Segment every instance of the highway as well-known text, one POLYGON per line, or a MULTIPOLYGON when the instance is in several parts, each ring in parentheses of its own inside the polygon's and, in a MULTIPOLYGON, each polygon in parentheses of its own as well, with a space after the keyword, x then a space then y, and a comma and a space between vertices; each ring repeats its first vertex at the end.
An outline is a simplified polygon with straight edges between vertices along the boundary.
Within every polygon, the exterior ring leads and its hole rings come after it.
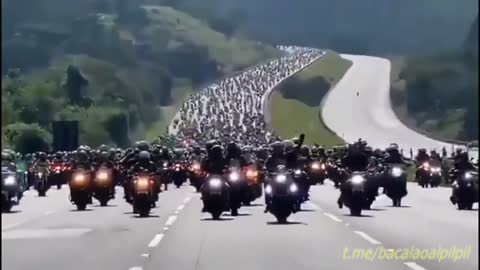
POLYGON ((89 206, 88 211, 78 212, 68 199, 68 186, 61 190, 50 189, 45 198, 39 198, 31 190, 11 214, 2 213, 2 269, 13 270, 48 269, 143 270, 166 269, 178 270, 271 269, 285 270, 294 269, 379 270, 404 269, 423 270, 478 269, 478 209, 476 203, 474 211, 458 211, 448 200, 450 188, 422 189, 413 184, 408 185, 409 194, 405 199, 401 208, 390 207, 391 201, 382 195, 375 201, 372 211, 365 211, 363 217, 350 217, 347 209, 339 209, 336 203, 338 192, 329 181, 326 185, 311 187, 311 201, 304 205, 305 210, 290 217, 290 224, 278 225, 272 215, 263 213, 263 199, 258 199, 252 207, 241 207, 239 217, 224 215, 222 221, 213 221, 208 214, 201 214, 202 205, 198 193, 194 193, 191 187, 172 188, 160 194, 159 201, 150 218, 139 218, 131 213, 131 207, 122 198, 122 190, 117 188, 117 199, 111 202, 109 207, 89 206), (406 260, 384 260, 368 257, 371 261, 351 258, 353 249, 385 249, 436 248, 440 246, 445 248, 470 246, 470 258, 454 263, 450 261, 406 260))
POLYGON ((452 150, 452 144, 438 141, 429 138, 410 129, 400 122, 391 108, 390 91, 390 76, 391 64, 388 59, 368 56, 342 54, 341 57, 350 60, 353 64, 334 88, 330 90, 325 99, 322 110, 322 117, 325 124, 338 135, 348 142, 352 142, 361 138, 366 140, 371 146, 383 149, 393 142, 397 143, 407 154, 411 147, 415 154, 418 148, 434 149, 438 151, 445 146, 448 152, 452 150))

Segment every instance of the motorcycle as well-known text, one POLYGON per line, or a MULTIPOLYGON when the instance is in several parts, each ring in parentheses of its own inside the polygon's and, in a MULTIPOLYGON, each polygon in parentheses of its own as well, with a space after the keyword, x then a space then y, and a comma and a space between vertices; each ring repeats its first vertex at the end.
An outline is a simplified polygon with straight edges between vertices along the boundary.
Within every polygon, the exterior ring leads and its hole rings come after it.
POLYGON ((299 206, 298 210, 300 210, 300 205, 304 202, 309 200, 309 195, 310 183, 309 183, 307 174, 302 169, 298 168, 293 170, 292 169, 291 175, 293 176, 293 180, 296 184, 299 189, 297 193, 298 199, 300 204, 298 206, 299 206))
POLYGON ((430 169, 430 186, 433 187, 438 187, 442 182, 442 168, 439 166, 431 166, 430 169))
POLYGON ((82 211, 86 209, 87 204, 91 204, 92 199, 91 188, 91 176, 90 172, 83 169, 79 169, 72 174, 72 178, 69 182, 70 194, 70 201, 77 206, 77 210, 82 211))
POLYGON ((366 208, 368 203, 367 186, 367 180, 363 172, 353 172, 350 178, 346 181, 345 185, 342 185, 342 191, 343 200, 344 204, 350 209, 350 214, 353 216, 360 216, 362 209, 366 208))
POLYGON ((202 200, 204 205, 203 212, 209 212, 214 220, 218 220, 223 212, 230 209, 229 196, 229 187, 222 179, 221 175, 209 175, 206 179, 205 184, 201 187, 202 195, 202 200))
POLYGON ((50 184, 48 181, 48 174, 49 174, 47 170, 43 170, 39 171, 40 170, 34 170, 34 177, 35 189, 37 190, 39 198, 40 197, 45 197, 46 195, 47 190, 50 188, 50 184))
POLYGON ((2 170, 2 212, 10 212, 12 207, 19 204, 20 201, 23 196, 23 190, 17 176, 17 173, 12 171, 2 170))
POLYGON ((314 162, 310 163, 307 169, 308 178, 310 179, 311 185, 314 185, 318 183, 322 185, 323 185, 326 178, 328 177, 327 166, 319 161, 312 161, 314 162))
POLYGON ((230 194, 230 202, 229 200, 230 205, 231 215, 236 217, 238 214, 238 210, 241 206, 244 200, 246 191, 247 183, 245 177, 240 169, 236 167, 230 167, 227 172, 227 182, 231 188, 229 188, 230 194))
POLYGON ((148 217, 152 207, 155 203, 155 197, 154 184, 155 186, 154 176, 147 171, 142 171, 134 175, 133 183, 132 204, 134 213, 139 213, 140 217, 148 217))
POLYGON ((428 188, 430 180, 430 165, 428 162, 424 162, 424 163, 419 166, 418 166, 416 174, 416 180, 419 185, 423 188, 428 188))
POLYGON ((402 198, 407 195, 407 178, 405 170, 402 166, 396 165, 392 165, 387 167, 386 174, 386 183, 384 192, 392 201, 394 207, 400 207, 402 198))
POLYGON ((205 178, 205 173, 201 168, 201 164, 197 161, 193 161, 190 165, 188 169, 188 177, 191 185, 195 187, 196 191, 199 192, 205 178))
POLYGON ((55 185, 56 185, 57 189, 61 189, 61 188, 64 183, 66 166, 62 163, 57 163, 51 165, 49 177, 49 182, 55 185))
POLYGON ((289 173, 272 173, 270 177, 269 183, 265 186, 265 194, 267 197, 267 210, 274 215, 279 223, 286 223, 288 218, 292 213, 296 213, 298 211, 299 207, 298 195, 299 189, 297 185, 289 173))
POLYGON ((453 205, 457 204, 458 210, 471 210, 473 206, 473 203, 478 202, 478 172, 472 171, 467 171, 462 174, 458 176, 456 181, 453 183, 452 194, 450 198, 453 205))
POLYGON ((94 178, 93 183, 93 194, 94 198, 98 200, 101 206, 107 206, 109 200, 115 198, 112 192, 113 186, 113 174, 112 170, 106 167, 102 166, 97 171, 94 178))
POLYGON ((184 168, 182 164, 178 163, 175 163, 172 169, 171 173, 171 177, 173 180, 173 182, 177 188, 181 188, 179 187, 186 181, 187 177, 187 175, 184 168))
POLYGON ((262 187, 260 179, 260 175, 257 169, 253 166, 248 166, 244 171, 245 176, 247 181, 247 187, 245 197, 243 203, 244 205, 249 206, 250 206, 253 201, 262 196, 262 187))

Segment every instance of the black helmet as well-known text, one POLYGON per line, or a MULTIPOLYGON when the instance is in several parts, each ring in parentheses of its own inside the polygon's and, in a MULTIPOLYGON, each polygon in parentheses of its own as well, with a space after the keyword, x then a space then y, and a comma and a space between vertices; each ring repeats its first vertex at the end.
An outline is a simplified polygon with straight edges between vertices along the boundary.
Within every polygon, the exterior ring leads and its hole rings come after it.
POLYGON ((98 147, 98 151, 103 152, 104 151, 108 151, 109 149, 109 147, 107 145, 103 144, 98 147))
POLYGON ((210 149, 210 153, 209 154, 212 159, 216 159, 221 158, 223 154, 223 150, 221 146, 219 145, 215 145, 210 149))
POLYGON ((138 160, 141 162, 146 162, 150 161, 150 153, 147 151, 142 151, 140 152, 139 152, 138 156, 138 160))
POLYGON ((87 151, 82 149, 78 151, 77 150, 77 155, 78 161, 83 162, 84 162, 88 161, 89 157, 87 151))
POLYGON ((303 156, 310 156, 310 149, 307 145, 303 145, 300 150, 300 154, 303 156))
POLYGON ((150 149, 150 144, 146 141, 139 141, 135 143, 136 148, 137 148, 141 151, 149 151, 150 149))

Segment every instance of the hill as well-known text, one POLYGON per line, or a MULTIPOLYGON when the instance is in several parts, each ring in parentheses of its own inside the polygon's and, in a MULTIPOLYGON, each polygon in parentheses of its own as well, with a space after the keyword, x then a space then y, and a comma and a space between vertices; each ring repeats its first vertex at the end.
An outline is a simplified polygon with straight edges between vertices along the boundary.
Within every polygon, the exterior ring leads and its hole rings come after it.
POLYGON ((107 142, 123 146, 134 139, 144 138, 146 132, 162 120, 163 107, 177 104, 178 99, 193 89, 212 80, 266 60, 279 54, 274 48, 238 37, 228 37, 221 33, 213 30, 206 24, 183 12, 164 6, 139 5, 147 1, 104 0, 100 1, 87 0, 70 2, 55 0, 36 1, 28 0, 2 1, 2 23, 2 41, 2 102, 2 138, 2 142, 12 145, 17 144, 14 130, 25 130, 25 123, 33 134, 40 129, 44 140, 49 140, 50 121, 56 119, 77 119, 81 121, 82 142, 94 145, 107 142), (46 107, 52 108, 41 119, 34 115, 46 107), (70 74, 74 77, 72 85, 66 85, 70 74), (126 133, 125 137, 116 138, 119 130, 126 133), (23 111, 25 107, 30 108, 28 113, 23 111))
POLYGON ((418 54, 435 52, 458 48, 467 33, 468 26, 477 14, 478 1, 474 0, 455 1, 447 0, 393 0, 389 1, 379 0, 344 0, 340 1, 328 0, 304 0, 298 3, 287 0, 177 0, 172 2, 178 7, 210 19, 213 26, 221 22, 224 29, 234 28, 234 32, 243 32, 259 40, 280 44, 304 45, 331 49, 344 53, 374 55, 397 54, 418 54))
POLYGON ((401 68, 397 78, 394 78, 392 96, 396 106, 397 114, 408 125, 439 139, 456 140, 477 140, 478 134, 478 16, 470 27, 467 38, 462 42, 463 46, 459 49, 422 57, 409 57, 401 68))

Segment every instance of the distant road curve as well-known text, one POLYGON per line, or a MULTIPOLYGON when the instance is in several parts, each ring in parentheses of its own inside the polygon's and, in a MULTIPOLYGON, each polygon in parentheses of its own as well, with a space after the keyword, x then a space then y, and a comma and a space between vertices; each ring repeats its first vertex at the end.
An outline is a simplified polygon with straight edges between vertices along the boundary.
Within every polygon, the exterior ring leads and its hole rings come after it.
POLYGON ((454 148, 463 146, 435 140, 414 131, 403 124, 396 116, 391 107, 390 92, 390 78, 391 64, 388 59, 368 56, 341 54, 343 58, 350 60, 353 64, 336 86, 329 91, 323 103, 322 112, 323 121, 330 129, 347 142, 351 143, 361 138, 367 141, 372 147, 385 149, 390 143, 398 143, 403 150, 407 155, 411 147, 414 153, 420 148, 441 150, 445 146, 450 153, 454 148))

